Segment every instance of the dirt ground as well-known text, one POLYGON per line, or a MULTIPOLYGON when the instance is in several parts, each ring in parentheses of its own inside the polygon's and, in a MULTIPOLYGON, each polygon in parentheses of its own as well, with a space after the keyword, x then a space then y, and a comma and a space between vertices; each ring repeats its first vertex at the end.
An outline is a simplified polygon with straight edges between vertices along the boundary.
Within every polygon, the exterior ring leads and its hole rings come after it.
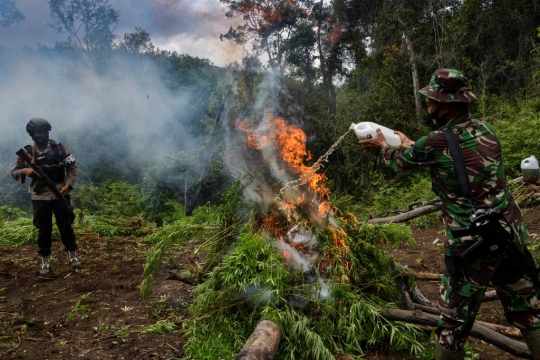
MULTIPOLYGON (((59 242, 53 243, 52 276, 39 277, 39 262, 35 243, 16 248, 0 246, 0 359, 169 359, 180 358, 185 340, 180 331, 183 321, 187 316, 186 309, 191 300, 191 286, 180 281, 166 280, 170 271, 192 271, 197 265, 197 259, 192 256, 193 244, 188 244, 175 250, 175 258, 167 263, 156 277, 154 293, 148 301, 142 303, 139 292, 147 250, 152 245, 134 237, 101 238, 90 233, 78 237, 80 259, 84 265, 78 270, 71 269, 59 242), (175 323, 175 332, 153 333, 148 330, 157 328, 155 324, 166 319, 168 324, 175 323)), ((417 245, 389 251, 399 262, 418 272, 441 273, 444 269, 441 244, 432 244, 439 235, 442 228, 412 229, 417 245)), ((516 359, 501 350, 471 337, 470 342, 482 359, 516 359)), ((479 315, 479 320, 508 326, 497 301, 484 304, 479 315)), ((540 233, 540 207, 523 209, 526 223, 531 233, 540 233)), ((419 289, 432 303, 437 299, 438 281, 418 280, 419 289)), ((390 354, 367 352, 365 359, 413 359, 408 353, 390 354)))

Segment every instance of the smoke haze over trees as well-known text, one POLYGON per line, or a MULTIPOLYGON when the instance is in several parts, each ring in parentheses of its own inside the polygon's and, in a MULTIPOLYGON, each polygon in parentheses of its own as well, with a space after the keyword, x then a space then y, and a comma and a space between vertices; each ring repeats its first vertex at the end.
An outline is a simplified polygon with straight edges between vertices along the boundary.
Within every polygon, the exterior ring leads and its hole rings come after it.
MULTIPOLYGON (((183 1, 127 2, 119 0, 51 0, 35 4, 43 16, 42 32, 53 31, 49 42, 29 41, 17 26, 27 26, 29 34, 38 24, 26 1, 0 1, 0 66, 2 70, 0 89, 2 113, 1 169, 8 175, 17 149, 30 142, 23 125, 34 115, 48 118, 54 127, 50 137, 66 144, 75 155, 82 171, 79 181, 96 184, 113 179, 123 179, 145 188, 158 208, 170 196, 180 203, 186 188, 196 184, 212 127, 226 90, 230 90, 211 156, 211 166, 201 201, 219 198, 219 189, 250 167, 238 167, 244 159, 234 154, 246 145, 235 131, 234 120, 249 117, 261 122, 267 109, 302 127, 308 136, 308 146, 316 161, 353 123, 370 120, 404 132, 412 138, 425 133, 425 109, 416 94, 437 67, 460 68, 467 76, 480 100, 473 109, 477 116, 494 123, 506 147, 514 154, 508 170, 516 172, 519 157, 540 150, 535 140, 517 144, 512 135, 521 123, 535 124, 534 110, 538 106, 540 63, 538 29, 540 22, 540 5, 530 1, 465 1, 445 0, 408 2, 396 1, 279 1, 207 1, 195 3, 183 1), (195 35, 196 39, 207 39, 208 49, 230 49, 228 56, 221 50, 211 52, 220 59, 220 67, 211 59, 173 52, 156 45, 195 35), (238 61, 222 67, 229 55, 238 61), (501 113, 513 117, 509 122, 501 113)), ((334 193, 361 195, 373 174, 373 157, 357 148, 355 139, 351 138, 333 154, 325 171, 334 193)), ((23 206, 27 191, 6 176, 2 180, 1 201, 23 206)))
MULTIPOLYGON (((428 358, 417 338, 432 346, 426 334, 382 318, 379 310, 402 302, 400 291, 413 282, 385 251, 386 246, 415 245, 409 224, 370 225, 367 221, 433 199, 430 176, 424 168, 397 175, 377 156, 361 149, 350 124, 369 121, 403 132, 413 141, 428 133, 426 104, 418 94, 438 67, 461 69, 479 100, 469 107, 475 117, 492 125, 501 140, 507 177, 519 177, 521 160, 540 153, 540 2, 527 0, 41 0, 0 0, 0 234, 0 245, 10 247, 36 241, 28 190, 9 175, 16 161, 15 151, 32 142, 24 127, 32 117, 44 117, 53 125, 49 137, 66 145, 76 159, 80 175, 71 197, 77 216, 75 227, 85 240, 82 263, 94 261, 101 252, 103 268, 110 266, 122 279, 107 296, 114 298, 120 286, 132 296, 140 288, 143 300, 151 296, 155 273, 160 270, 190 278, 183 297, 157 300, 156 325, 173 319, 180 339, 174 355, 196 358, 229 358, 260 318, 270 316, 286 329, 278 358, 298 359, 364 357, 363 350, 403 350, 428 358), (156 245, 149 251, 140 287, 123 273, 138 268, 120 266, 120 262, 135 261, 127 244, 140 247, 141 236, 156 245), (177 267, 173 255, 180 247, 186 264, 177 267), (400 290, 394 285, 397 278, 404 280, 400 290)), ((18 301, 4 315, 13 325, 1 346, 22 357, 29 343, 38 351, 53 328, 56 338, 47 342, 59 356, 79 347, 82 331, 72 329, 91 317, 97 321, 83 356, 102 356, 91 348, 138 351, 137 359, 163 351, 163 341, 142 347, 134 337, 144 333, 134 322, 123 322, 130 306, 115 309, 124 312, 109 323, 102 321, 106 306, 79 314, 81 323, 22 318, 24 307, 40 296, 28 293, 32 301, 18 301), (122 327, 128 336, 117 335, 122 327)), ((107 292, 76 280, 86 276, 97 284, 103 272, 95 267, 72 276, 76 292, 107 292)), ((5 273, 19 288, 20 278, 9 273, 14 265, 34 266, 26 254, 6 264, 5 273)), ((429 214, 414 221, 414 227, 440 226, 440 217, 429 214)), ((77 300, 67 292, 72 316, 89 293, 77 300)), ((60 283, 40 281, 36 284, 55 287, 60 283)), ((134 310, 131 320, 142 314, 134 310)), ((58 294, 62 289, 42 294, 58 294)))

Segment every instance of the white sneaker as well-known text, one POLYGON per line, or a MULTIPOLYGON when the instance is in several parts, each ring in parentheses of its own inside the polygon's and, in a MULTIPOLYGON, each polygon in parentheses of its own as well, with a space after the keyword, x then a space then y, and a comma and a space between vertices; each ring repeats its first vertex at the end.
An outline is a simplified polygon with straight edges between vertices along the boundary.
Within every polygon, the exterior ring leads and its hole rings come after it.
POLYGON ((77 259, 76 255, 76 251, 75 250, 73 251, 68 251, 68 259, 72 268, 78 268, 80 265, 81 267, 81 262, 77 259))

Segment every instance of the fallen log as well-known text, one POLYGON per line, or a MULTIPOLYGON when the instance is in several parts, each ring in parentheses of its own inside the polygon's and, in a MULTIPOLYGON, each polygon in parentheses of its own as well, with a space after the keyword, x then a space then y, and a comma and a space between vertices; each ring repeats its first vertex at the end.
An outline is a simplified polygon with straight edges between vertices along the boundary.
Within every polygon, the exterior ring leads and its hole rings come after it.
MULTIPOLYGON (((416 272, 410 269, 405 269, 405 273, 415 278, 415 280, 427 280, 440 281, 442 277, 442 274, 438 274, 421 272, 416 272)), ((495 290, 493 290, 485 293, 483 300, 483 302, 487 302, 491 301, 500 300, 495 290)), ((420 303, 426 305, 423 301, 415 301, 416 303, 420 303)))
MULTIPOLYGON (((526 344, 516 340, 511 339, 475 322, 470 335, 493 345, 513 355, 528 359, 533 359, 532 355, 529 350, 526 344)), ((426 313, 419 310, 411 311, 406 310, 390 309, 381 313, 388 321, 401 321, 405 322, 436 327, 439 319, 438 316, 426 313)))
POLYGON ((406 221, 414 218, 420 216, 425 215, 439 210, 442 208, 442 204, 443 203, 439 202, 434 204, 423 206, 415 209, 411 211, 406 212, 399 215, 388 217, 370 219, 366 222, 371 223, 379 224, 384 223, 397 223, 406 221))
POLYGON ((424 296, 417 287, 414 288, 410 290, 410 295, 413 302, 417 304, 421 304, 427 306, 431 306, 431 301, 424 296))
POLYGON ((415 206, 419 205, 423 207, 423 206, 435 204, 441 201, 438 197, 428 201, 416 201, 409 204, 408 207, 409 211, 414 209, 415 206))
POLYGON ((277 324, 268 320, 264 320, 259 322, 255 329, 246 342, 240 353, 235 356, 235 360, 271 360, 278 348, 281 337, 281 330, 277 324))
POLYGON ((414 305, 409 292, 407 288, 407 283, 403 277, 404 276, 400 276, 395 264, 392 260, 390 263, 396 285, 399 291, 401 292, 402 296, 402 300, 407 310, 414 310, 414 305))
POLYGON ((425 280, 431 280, 440 281, 442 278, 442 274, 438 274, 421 272, 415 272, 412 270, 407 270, 407 273, 411 275, 416 279, 425 280))
MULTIPOLYGON (((517 328, 513 327, 509 327, 486 322, 478 320, 476 320, 475 323, 486 327, 497 332, 510 337, 517 338, 522 338, 521 332, 517 328)), ((414 305, 415 310, 419 310, 427 313, 439 316, 440 313, 437 307, 415 304, 414 305)))

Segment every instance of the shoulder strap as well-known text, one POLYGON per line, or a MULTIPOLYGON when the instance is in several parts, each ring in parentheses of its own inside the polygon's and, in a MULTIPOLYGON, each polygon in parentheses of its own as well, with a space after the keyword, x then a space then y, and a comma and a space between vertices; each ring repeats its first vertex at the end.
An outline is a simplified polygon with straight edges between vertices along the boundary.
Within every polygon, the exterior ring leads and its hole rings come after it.
POLYGON ((50 145, 52 150, 56 153, 57 153, 59 148, 59 144, 55 141, 50 139, 49 141, 49 145, 50 145))
POLYGON ((449 129, 444 129, 443 133, 448 143, 450 152, 455 164, 458 177, 461 187, 463 193, 465 197, 470 198, 472 197, 472 192, 468 176, 467 175, 465 165, 463 158, 461 149, 459 145, 458 140, 455 134, 449 129))

